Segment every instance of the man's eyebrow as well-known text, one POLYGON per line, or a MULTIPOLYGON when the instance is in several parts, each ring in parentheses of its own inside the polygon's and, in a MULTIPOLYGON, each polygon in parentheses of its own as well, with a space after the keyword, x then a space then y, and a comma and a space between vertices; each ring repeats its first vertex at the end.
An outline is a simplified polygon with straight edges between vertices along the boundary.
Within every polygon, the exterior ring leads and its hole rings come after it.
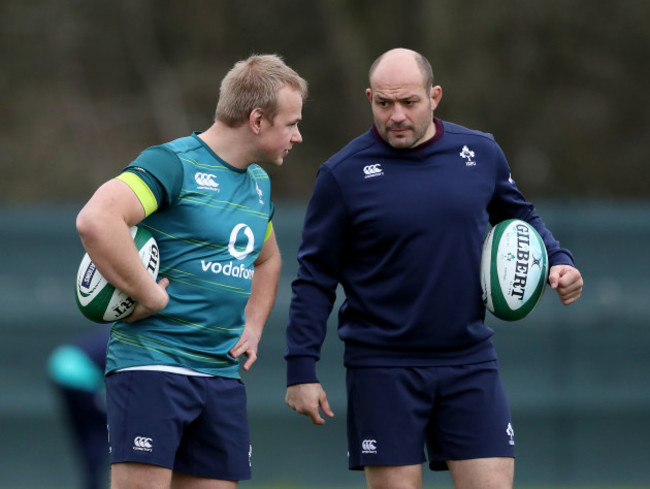
POLYGON ((374 97, 376 100, 387 101, 399 101, 418 100, 422 97, 416 94, 409 94, 404 96, 396 97, 392 97, 380 94, 375 94, 374 97))

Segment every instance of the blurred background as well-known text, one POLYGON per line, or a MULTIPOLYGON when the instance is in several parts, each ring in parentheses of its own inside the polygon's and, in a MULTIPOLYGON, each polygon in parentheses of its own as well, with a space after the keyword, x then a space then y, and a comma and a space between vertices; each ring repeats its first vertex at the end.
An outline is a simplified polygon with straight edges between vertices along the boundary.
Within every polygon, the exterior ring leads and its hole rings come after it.
MULTIPOLYGON (((113 0, 4 0, 0 5, 0 481, 2 489, 71 489, 80 487, 78 460, 47 372, 48 355, 61 343, 101 325, 87 323, 76 309, 72 293, 75 274, 83 251, 73 225, 76 213, 99 185, 115 175, 146 147, 207 128, 212 122, 221 78, 236 61, 254 53, 278 53, 311 84, 300 127, 304 138, 279 169, 267 168, 273 182, 277 233, 285 261, 279 294, 254 370, 246 374, 254 448, 254 479, 241 487, 363 487, 363 475, 346 470, 344 383, 341 352, 333 321, 318 371, 337 416, 324 427, 316 427, 284 406, 284 331, 304 211, 318 166, 351 138, 367 130, 372 120, 364 93, 369 65, 382 52, 398 45, 418 50, 429 58, 444 95, 436 116, 494 134, 508 157, 516 181, 563 245, 573 250, 586 283, 582 301, 565 309, 550 290, 530 317, 515 324, 489 318, 512 407, 518 447, 517 487, 650 487, 650 297, 648 240, 650 236, 650 172, 646 154, 650 133, 650 3, 644 0, 454 1, 388 0, 113 0)), ((448 474, 426 474, 426 487, 449 487, 448 474)))

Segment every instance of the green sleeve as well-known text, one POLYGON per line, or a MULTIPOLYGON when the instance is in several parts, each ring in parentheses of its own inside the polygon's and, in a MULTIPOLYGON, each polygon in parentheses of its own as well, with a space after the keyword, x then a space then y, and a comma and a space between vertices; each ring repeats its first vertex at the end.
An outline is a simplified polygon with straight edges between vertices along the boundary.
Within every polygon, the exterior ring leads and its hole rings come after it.
POLYGON ((159 208, 170 205, 179 195, 182 187, 183 178, 182 165, 175 153, 161 146, 154 146, 145 150, 128 166, 122 171, 135 173, 149 188, 155 197, 159 208))

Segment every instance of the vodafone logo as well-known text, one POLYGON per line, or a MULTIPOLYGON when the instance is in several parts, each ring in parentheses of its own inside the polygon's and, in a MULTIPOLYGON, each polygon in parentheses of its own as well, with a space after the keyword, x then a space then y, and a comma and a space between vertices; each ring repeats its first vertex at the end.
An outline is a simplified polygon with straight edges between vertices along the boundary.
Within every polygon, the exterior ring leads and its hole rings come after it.
POLYGON ((231 255, 237 259, 242 260, 254 250, 254 236, 250 227, 245 224, 240 223, 235 226, 232 231, 230 237, 228 249, 231 255), (237 242, 239 234, 242 229, 244 235, 247 240, 247 243, 243 251, 239 251, 235 246, 237 242))
POLYGON ((133 450, 142 451, 152 452, 153 450, 152 438, 148 437, 140 436, 136 436, 134 440, 133 450))
MULTIPOLYGON (((247 257, 255 249, 255 239, 252 231, 248 225, 241 223, 235 226, 231 232, 229 240, 228 249, 231 256, 240 261, 247 257)), ((244 264, 231 261, 211 261, 201 260, 201 267, 204 272, 210 272, 219 275, 224 275, 229 277, 240 278, 247 280, 252 280, 254 273, 254 267, 246 268, 244 264)))
POLYGON ((216 176, 212 174, 206 173, 197 172, 194 177, 196 182, 199 186, 198 189, 204 189, 216 191, 220 191, 218 189, 219 184, 215 180, 216 176))
POLYGON ((372 164, 364 166, 363 170, 364 176, 365 179, 383 175, 383 171, 381 167, 381 164, 377 163, 376 164, 372 164))

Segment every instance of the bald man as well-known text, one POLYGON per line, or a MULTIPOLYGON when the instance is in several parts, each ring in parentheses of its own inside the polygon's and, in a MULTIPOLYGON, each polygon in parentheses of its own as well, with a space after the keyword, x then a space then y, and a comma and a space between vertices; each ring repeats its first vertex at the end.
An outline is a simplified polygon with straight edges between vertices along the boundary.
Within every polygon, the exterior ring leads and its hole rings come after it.
POLYGON ((515 434, 491 339, 493 332, 486 324, 479 277, 482 241, 489 226, 514 217, 534 225, 546 244, 550 265, 549 284, 568 306, 580 297, 583 281, 570 252, 562 248, 517 188, 504 155, 493 136, 438 119, 433 115, 442 98, 442 88, 434 83, 431 65, 422 54, 402 48, 385 52, 370 67, 367 94, 375 124, 329 159, 319 170, 306 216, 287 330, 287 404, 319 426, 334 415, 315 371, 339 283, 346 295, 339 312, 338 334, 345 344, 349 469, 364 470, 369 489, 418 489, 422 487, 422 464, 427 461, 431 470, 449 470, 457 489, 501 489, 513 486, 515 434))

